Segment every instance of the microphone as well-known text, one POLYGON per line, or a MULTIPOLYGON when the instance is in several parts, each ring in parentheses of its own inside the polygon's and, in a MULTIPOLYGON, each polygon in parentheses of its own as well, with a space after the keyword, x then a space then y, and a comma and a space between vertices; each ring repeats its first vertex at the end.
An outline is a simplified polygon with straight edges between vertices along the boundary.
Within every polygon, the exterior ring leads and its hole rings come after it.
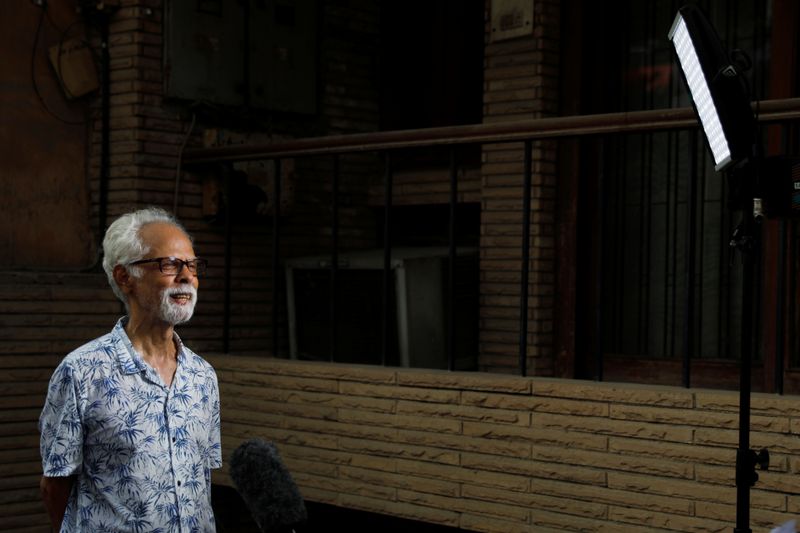
POLYGON ((299 490, 282 460, 274 444, 258 439, 251 439, 242 443, 231 455, 229 473, 236 488, 242 497, 262 533, 290 533, 307 520, 307 512, 304 501, 299 490))

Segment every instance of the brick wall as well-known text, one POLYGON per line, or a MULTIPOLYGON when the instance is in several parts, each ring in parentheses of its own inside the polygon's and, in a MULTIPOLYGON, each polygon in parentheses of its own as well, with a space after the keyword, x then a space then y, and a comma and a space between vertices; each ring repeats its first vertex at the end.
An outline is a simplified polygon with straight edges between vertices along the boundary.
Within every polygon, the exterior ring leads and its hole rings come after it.
POLYGON ((0 517, 0 529, 20 532, 49 531, 48 521, 39 497, 39 480, 41 468, 37 422, 43 405, 51 373, 63 356, 89 340, 109 331, 118 317, 124 314, 123 306, 111 293, 104 275, 76 273, 71 274, 37 273, 1 273, 0 278, 0 404, 0 517))
MULTIPOLYGON (((482 171, 481 258, 481 302, 480 349, 482 370, 496 372, 518 372, 519 350, 519 287, 522 252, 523 145, 519 143, 484 145, 482 171)), ((560 1, 535 1, 532 35, 504 41, 491 42, 491 21, 487 16, 484 80, 484 123, 540 118, 556 115, 558 107, 560 1)), ((533 174, 531 198, 530 259, 527 366, 531 375, 554 375, 553 329, 555 273, 555 199, 556 147, 554 142, 534 142, 531 161, 533 174)), ((487 14, 492 3, 487 2, 487 14)))
MULTIPOLYGON (((735 524, 734 462, 738 431, 738 393, 730 392, 508 376, 350 366, 234 357, 212 357, 221 382, 224 458, 244 439, 258 437, 276 442, 303 494, 308 500, 473 530, 499 533, 567 530, 621 532, 662 531, 728 532, 735 524)), ((763 532, 800 514, 800 488, 795 481, 800 470, 800 399, 757 394, 753 396, 752 447, 769 447, 773 461, 751 494, 751 528, 763 532)), ((224 469, 216 473, 215 482, 231 483, 224 469)))

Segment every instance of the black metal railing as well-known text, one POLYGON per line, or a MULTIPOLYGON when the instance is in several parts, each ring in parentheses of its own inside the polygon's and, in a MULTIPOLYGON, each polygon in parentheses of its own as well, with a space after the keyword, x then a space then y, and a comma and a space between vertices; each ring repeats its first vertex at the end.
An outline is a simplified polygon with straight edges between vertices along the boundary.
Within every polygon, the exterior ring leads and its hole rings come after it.
MULTIPOLYGON (((330 269, 330 360, 336 360, 338 303, 340 155, 370 152, 383 153, 384 216, 383 225, 383 300, 382 363, 386 365, 390 339, 388 323, 391 285, 392 236, 391 232, 393 191, 392 152, 400 149, 445 146, 450 148, 449 171, 449 218, 448 237, 450 317, 447 328, 448 368, 454 369, 456 326, 453 319, 454 309, 458 183, 457 147, 465 145, 517 142, 524 142, 524 160, 522 182, 523 208, 519 302, 519 367, 521 375, 527 375, 531 203, 532 181, 532 143, 537 140, 568 138, 597 138, 601 136, 679 130, 691 130, 692 146, 697 146, 697 123, 693 109, 683 108, 598 115, 558 117, 512 122, 310 138, 259 145, 240 145, 187 150, 183 158, 187 165, 263 160, 274 160, 275 178, 273 182, 272 255, 273 284, 272 343, 273 354, 278 355, 280 259, 281 160, 285 158, 310 157, 326 155, 333 157, 331 213, 332 242, 330 269)), ((693 329, 695 262, 693 258, 696 248, 694 227, 697 223, 697 152, 692 150, 688 220, 687 253, 683 337, 680 350, 683 354, 682 379, 683 386, 690 386, 691 348, 695 333, 693 329)), ((795 124, 800 118, 800 99, 762 101, 757 105, 759 122, 763 124, 795 124)), ((230 247, 231 231, 229 222, 226 228, 226 245, 224 347, 227 352, 230 333, 230 247)), ((598 302, 595 363, 595 378, 603 380, 602 304, 598 302)), ((776 389, 783 390, 783 340, 785 330, 776 331, 779 346, 775 380, 776 389)), ((781 225, 781 245, 779 264, 784 266, 786 248, 795 253, 795 246, 787 247, 787 225, 784 221, 781 225)), ((794 310, 793 303, 783 301, 783 285, 779 285, 777 312, 782 321, 784 309, 794 310)), ((596 281, 602 295, 604 280, 599 274, 596 281)), ((599 188, 604 187, 601 174, 599 188)))

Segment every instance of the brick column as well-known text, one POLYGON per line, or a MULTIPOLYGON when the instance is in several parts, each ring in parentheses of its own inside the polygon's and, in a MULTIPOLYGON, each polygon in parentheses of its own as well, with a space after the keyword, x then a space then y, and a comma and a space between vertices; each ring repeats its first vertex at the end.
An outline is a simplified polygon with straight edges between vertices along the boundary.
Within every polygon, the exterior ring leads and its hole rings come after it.
MULTIPOLYGON (((519 373, 519 317, 522 244, 523 143, 484 145, 482 160, 482 192, 480 280, 481 303, 480 336, 480 368, 485 371, 519 373)), ((505 40, 492 39, 491 0, 488 0, 484 77, 484 108, 483 119, 485 123, 532 119, 556 115, 558 109, 560 0, 540 0, 533 3, 533 31, 527 35, 505 40)), ((529 375, 552 375, 554 366, 553 326, 555 277, 555 240, 554 236, 556 160, 556 144, 552 141, 534 142, 532 157, 533 180, 531 209, 527 363, 529 375)))
MULTIPOLYGON (((162 41, 162 3, 158 1, 138 1, 131 0, 121 2, 120 9, 113 14, 109 29, 110 80, 110 164, 108 191, 108 224, 118 215, 136 205, 145 204, 171 205, 178 151, 186 128, 176 110, 163 106, 162 41)), ((92 138, 92 178, 93 206, 97 210, 98 200, 101 148, 101 125, 98 99, 92 138)))

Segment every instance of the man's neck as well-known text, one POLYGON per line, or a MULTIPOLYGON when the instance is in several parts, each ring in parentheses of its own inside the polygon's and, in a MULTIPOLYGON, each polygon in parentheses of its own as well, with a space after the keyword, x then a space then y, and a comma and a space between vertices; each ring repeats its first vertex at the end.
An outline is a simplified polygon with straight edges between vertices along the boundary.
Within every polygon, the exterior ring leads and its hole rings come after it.
POLYGON ((132 313, 125 327, 126 332, 134 348, 148 362, 161 362, 165 360, 175 360, 177 353, 177 348, 174 341, 174 326, 159 320, 146 320, 132 313))

